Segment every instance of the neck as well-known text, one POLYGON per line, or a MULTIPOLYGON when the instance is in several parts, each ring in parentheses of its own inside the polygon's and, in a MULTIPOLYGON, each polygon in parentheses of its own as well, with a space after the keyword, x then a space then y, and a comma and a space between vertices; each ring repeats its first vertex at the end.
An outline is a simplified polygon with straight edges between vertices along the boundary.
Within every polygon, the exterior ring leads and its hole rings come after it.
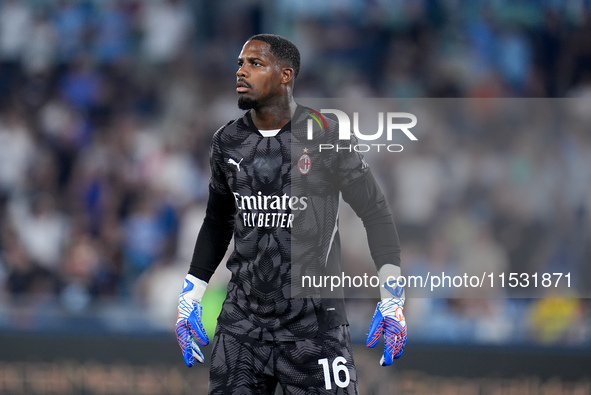
POLYGON ((264 106, 260 108, 254 109, 251 112, 251 116, 255 126, 259 129, 266 130, 279 129, 286 125, 291 119, 295 112, 297 105, 293 98, 289 97, 283 102, 270 106, 264 106))

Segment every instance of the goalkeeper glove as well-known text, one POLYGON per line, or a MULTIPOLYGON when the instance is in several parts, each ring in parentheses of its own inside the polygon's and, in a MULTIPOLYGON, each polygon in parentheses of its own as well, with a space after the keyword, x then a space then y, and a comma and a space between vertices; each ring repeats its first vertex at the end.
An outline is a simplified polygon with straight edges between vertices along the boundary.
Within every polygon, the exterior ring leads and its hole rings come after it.
POLYGON ((202 307, 200 303, 202 297, 206 289, 207 283, 188 273, 184 281, 184 286, 179 297, 178 316, 176 326, 176 334, 177 340, 182 352, 185 362, 188 367, 192 367, 197 360, 200 364, 204 362, 204 357, 197 343, 204 346, 210 342, 202 323, 202 307))
POLYGON ((380 365, 385 366, 391 365, 394 359, 400 358, 403 352, 407 339, 407 331, 406 322, 403 314, 404 296, 404 289, 398 285, 396 280, 400 275, 400 269, 397 265, 386 264, 378 271, 378 276, 382 285, 380 292, 382 299, 377 305, 367 338, 366 345, 372 348, 376 346, 383 333, 385 342, 383 355, 380 361, 380 365))

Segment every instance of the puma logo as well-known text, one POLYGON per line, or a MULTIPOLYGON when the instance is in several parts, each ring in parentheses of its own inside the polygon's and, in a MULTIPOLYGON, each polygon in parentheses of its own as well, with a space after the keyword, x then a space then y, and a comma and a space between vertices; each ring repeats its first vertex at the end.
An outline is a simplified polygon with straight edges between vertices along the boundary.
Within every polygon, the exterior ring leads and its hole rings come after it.
POLYGON ((243 158, 238 162, 237 163, 234 159, 230 158, 229 160, 228 158, 228 163, 236 166, 239 173, 240 169, 240 165, 243 160, 243 158))

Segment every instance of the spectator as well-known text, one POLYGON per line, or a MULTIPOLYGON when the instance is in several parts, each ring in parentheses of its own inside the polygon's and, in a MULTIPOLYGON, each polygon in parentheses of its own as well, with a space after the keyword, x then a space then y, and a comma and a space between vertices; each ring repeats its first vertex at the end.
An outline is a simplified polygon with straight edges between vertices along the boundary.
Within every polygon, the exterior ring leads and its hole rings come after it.
POLYGON ((17 195, 23 192, 26 185, 27 174, 32 159, 35 154, 36 146, 31 132, 19 111, 13 108, 5 109, 0 118, 0 148, 1 152, 0 159, 0 195, 17 195))
POLYGON ((105 63, 110 64, 117 61, 130 54, 131 46, 131 15, 127 12, 124 2, 113 0, 103 1, 98 5, 99 9, 96 13, 96 27, 93 39, 94 43, 94 53, 99 63, 105 63))
POLYGON ((189 45, 191 36, 193 23, 192 12, 185 2, 178 0, 165 0, 144 3, 140 18, 140 24, 143 35, 141 46, 143 55, 148 61, 154 64, 159 65, 168 63, 181 53, 189 45))
POLYGON ((34 197, 29 205, 21 205, 17 203, 13 209, 11 221, 21 242, 32 260, 43 269, 57 278, 59 274, 59 264, 68 238, 70 234, 68 219, 58 209, 54 196, 44 192, 40 192, 34 197))
POLYGON ((24 52, 28 44, 29 33, 32 25, 32 14, 30 9, 22 0, 8 0, 0 3, 0 91, 11 92, 21 81, 22 71, 20 67, 20 63, 24 52))
POLYGON ((59 0, 53 11, 53 19, 57 34, 58 39, 57 56, 58 62, 66 64, 85 51, 87 43, 89 26, 87 24, 87 18, 82 3, 72 0, 59 0))
POLYGON ((158 216, 158 207, 152 197, 148 194, 139 198, 132 207, 131 214, 123 221, 124 233, 124 241, 123 248, 125 261, 124 276, 124 286, 123 290, 124 296, 131 296, 133 291, 134 284, 138 279, 157 259, 161 258, 164 251, 166 239, 166 230, 162 225, 158 216))

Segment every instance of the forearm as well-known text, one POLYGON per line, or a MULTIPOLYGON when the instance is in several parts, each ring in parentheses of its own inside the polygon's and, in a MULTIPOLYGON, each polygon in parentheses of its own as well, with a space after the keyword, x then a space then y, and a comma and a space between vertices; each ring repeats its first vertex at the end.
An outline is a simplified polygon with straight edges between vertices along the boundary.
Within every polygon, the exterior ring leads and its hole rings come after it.
POLYGON ((233 196, 230 194, 223 195, 215 192, 210 189, 208 203, 206 212, 206 216, 197 238, 194 251, 189 270, 189 273, 202 280, 208 282, 223 258, 226 252, 233 234, 234 226, 234 221, 235 205, 233 196))
POLYGON ((400 245, 397 230, 391 213, 388 207, 387 202, 377 182, 370 171, 368 172, 350 185, 342 190, 343 198, 353 209, 361 219, 366 230, 370 252, 378 270, 385 264, 392 264, 400 267, 400 245))

